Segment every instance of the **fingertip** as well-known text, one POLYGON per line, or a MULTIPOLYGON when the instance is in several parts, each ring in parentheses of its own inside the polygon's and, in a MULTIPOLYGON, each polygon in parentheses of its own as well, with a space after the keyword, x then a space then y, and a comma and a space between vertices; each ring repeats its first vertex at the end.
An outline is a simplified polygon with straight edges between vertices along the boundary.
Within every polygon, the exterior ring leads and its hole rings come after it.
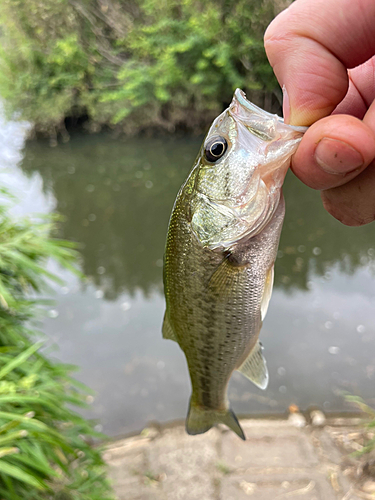
POLYGON ((343 185, 361 173, 375 157, 375 134, 368 126, 358 119, 348 115, 333 115, 320 120, 308 129, 297 151, 292 160, 292 170, 304 183, 315 189, 323 190, 343 185))
MULTIPOLYGON (((310 126, 320 119, 330 114, 335 107, 332 105, 327 106, 309 107, 308 105, 298 106, 297 103, 299 99, 298 98, 292 99, 292 104, 290 104, 289 120, 288 123, 295 126, 310 126)), ((296 94, 300 96, 302 94, 296 94)))
POLYGON ((349 207, 344 203, 343 205, 341 198, 337 198, 334 193, 332 197, 332 190, 327 190, 325 191, 321 191, 321 197, 324 209, 333 217, 344 225, 353 227, 357 227, 365 224, 366 222, 360 217, 349 207))
POLYGON ((286 88, 284 84, 282 88, 283 98, 283 114, 284 122, 288 124, 290 123, 290 102, 288 93, 286 88))
POLYGON ((345 67, 328 51, 313 40, 296 35, 285 34, 284 37, 280 36, 278 38, 268 39, 266 43, 266 52, 274 72, 288 99, 289 116, 286 121, 291 124, 309 126, 319 119, 329 115, 346 94, 348 86, 348 76, 345 67))
POLYGON ((367 170, 345 185, 322 191, 321 194, 323 205, 327 212, 343 224, 352 227, 357 227, 372 223, 375 219, 375 201, 371 195, 375 186, 374 170, 373 172, 367 170))
MULTIPOLYGON (((265 49, 270 63, 281 86, 285 86, 289 102, 289 106, 284 105, 284 109, 288 109, 284 116, 287 123, 295 125, 310 125, 322 118, 331 114, 347 93, 349 82, 347 70, 347 64, 352 63, 351 59, 346 62, 345 57, 349 57, 348 52, 341 28, 350 22, 348 13, 332 27, 332 23, 326 17, 331 17, 335 9, 335 0, 316 0, 312 4, 310 0, 300 0, 293 3, 273 20, 266 31, 264 39, 265 49)), ((355 18, 355 30, 360 32, 359 20, 355 18)), ((356 49, 352 53, 357 55, 359 64, 364 54, 358 54, 356 49)), ((356 10, 353 6, 350 10, 354 13, 356 10)))

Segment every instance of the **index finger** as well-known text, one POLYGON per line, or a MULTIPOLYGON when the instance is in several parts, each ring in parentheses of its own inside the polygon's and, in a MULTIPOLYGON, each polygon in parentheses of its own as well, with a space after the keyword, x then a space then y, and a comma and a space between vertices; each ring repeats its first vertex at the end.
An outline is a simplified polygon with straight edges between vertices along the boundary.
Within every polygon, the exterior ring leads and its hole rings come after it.
POLYGON ((265 33, 265 47, 267 55, 280 84, 285 87, 291 110, 286 109, 286 121, 295 125, 310 125, 319 119, 330 114, 344 97, 348 88, 348 78, 347 69, 363 63, 375 54, 375 0, 296 0, 292 5, 275 18, 265 33))

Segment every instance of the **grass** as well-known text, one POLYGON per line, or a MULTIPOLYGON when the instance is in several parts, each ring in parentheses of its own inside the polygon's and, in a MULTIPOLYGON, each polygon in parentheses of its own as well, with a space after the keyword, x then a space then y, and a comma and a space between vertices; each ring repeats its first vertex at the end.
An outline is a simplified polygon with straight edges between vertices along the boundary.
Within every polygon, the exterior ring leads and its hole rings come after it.
MULTIPOLYGON (((48 292, 50 280, 59 280, 47 270, 47 261, 52 258, 62 266, 77 272, 75 265, 78 255, 72 243, 49 237, 56 227, 57 220, 13 219, 10 215, 6 203, 0 204, 0 499, 7 500, 112 500, 113 495, 106 477, 106 468, 99 449, 92 445, 94 440, 103 437, 94 431, 92 423, 84 419, 76 410, 85 406, 90 391, 72 377, 73 366, 50 361, 43 351, 43 342, 34 340, 42 336, 35 325, 35 318, 40 318, 43 302, 38 299, 39 294, 48 292)), ((2 189, 2 196, 9 197, 2 189)))
POLYGON ((232 469, 224 462, 220 461, 215 464, 217 470, 223 474, 223 475, 227 475, 232 473, 233 472, 232 469))
MULTIPOLYGON (((375 427, 375 410, 369 406, 364 402, 362 398, 356 396, 348 395, 345 398, 347 401, 354 404, 367 416, 368 420, 364 425, 368 429, 369 433, 374 433, 372 431, 375 427)), ((353 455, 357 456, 361 456, 369 453, 375 449, 375 437, 366 440, 361 450, 353 452, 353 455)))

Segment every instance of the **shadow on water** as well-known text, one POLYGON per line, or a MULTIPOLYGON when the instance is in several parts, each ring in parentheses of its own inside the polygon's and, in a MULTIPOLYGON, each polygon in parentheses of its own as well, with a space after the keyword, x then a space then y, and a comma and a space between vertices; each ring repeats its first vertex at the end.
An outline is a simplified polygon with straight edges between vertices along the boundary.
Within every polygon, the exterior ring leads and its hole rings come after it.
MULTIPOLYGON (((104 288, 106 299, 113 299, 125 291, 132 293, 139 288, 147 295, 154 286, 161 292, 161 270, 167 224, 175 196, 191 167, 202 139, 137 139, 121 142, 108 135, 96 136, 83 135, 74 137, 69 143, 53 149, 41 141, 27 145, 21 169, 28 175, 36 171, 42 176, 45 190, 52 191, 57 203, 56 211, 66 217, 62 228, 62 237, 82 243, 83 270, 86 275, 93 277, 95 284, 104 288)), ((276 269, 275 286, 288 290, 295 288, 306 290, 312 264, 316 274, 324 275, 333 264, 338 263, 342 272, 351 273, 359 266, 366 264, 366 259, 375 255, 373 238, 369 237, 374 227, 347 228, 329 216, 322 207, 319 194, 303 185, 289 172, 284 188, 287 210, 276 269)))
POLYGON ((286 201, 286 216, 282 232, 276 269, 275 286, 282 287, 286 290, 296 288, 304 290, 308 289, 309 276, 311 272, 318 275, 325 275, 333 266, 337 264, 341 272, 351 275, 358 268, 368 264, 375 255, 374 225, 372 224, 362 227, 346 227, 328 214, 323 208, 319 193, 304 185, 289 171, 284 187, 284 194, 286 201))
POLYGON ((103 286, 107 299, 113 299, 125 290, 132 293, 139 288, 147 295, 154 285, 161 291, 161 272, 165 238, 170 211, 176 194, 183 179, 187 175, 200 141, 196 139, 144 140, 135 139, 125 143, 107 136, 76 136, 67 144, 54 148, 42 143, 30 143, 26 149, 22 168, 25 173, 30 174, 36 171, 42 176, 45 190, 52 191, 56 199, 56 211, 66 217, 62 228, 62 237, 82 243, 83 269, 85 274, 94 278, 95 284, 103 286))

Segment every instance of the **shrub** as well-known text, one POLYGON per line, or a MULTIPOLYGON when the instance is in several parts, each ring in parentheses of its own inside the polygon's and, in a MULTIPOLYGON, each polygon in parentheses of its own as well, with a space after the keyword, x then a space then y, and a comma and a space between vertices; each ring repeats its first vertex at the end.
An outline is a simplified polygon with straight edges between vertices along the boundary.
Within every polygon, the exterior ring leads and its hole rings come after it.
POLYGON ((2 0, 0 7, 1 44, 0 59, 0 93, 6 100, 10 112, 20 111, 23 118, 34 122, 37 129, 51 134, 64 130, 64 118, 88 114, 93 128, 105 124, 119 127, 126 133, 134 133, 147 128, 161 128, 172 131, 181 126, 200 133, 230 100, 234 89, 240 87, 262 99, 266 92, 269 98, 277 85, 264 52, 263 43, 264 30, 275 14, 277 0, 210 0, 203 2, 199 0, 2 0))

